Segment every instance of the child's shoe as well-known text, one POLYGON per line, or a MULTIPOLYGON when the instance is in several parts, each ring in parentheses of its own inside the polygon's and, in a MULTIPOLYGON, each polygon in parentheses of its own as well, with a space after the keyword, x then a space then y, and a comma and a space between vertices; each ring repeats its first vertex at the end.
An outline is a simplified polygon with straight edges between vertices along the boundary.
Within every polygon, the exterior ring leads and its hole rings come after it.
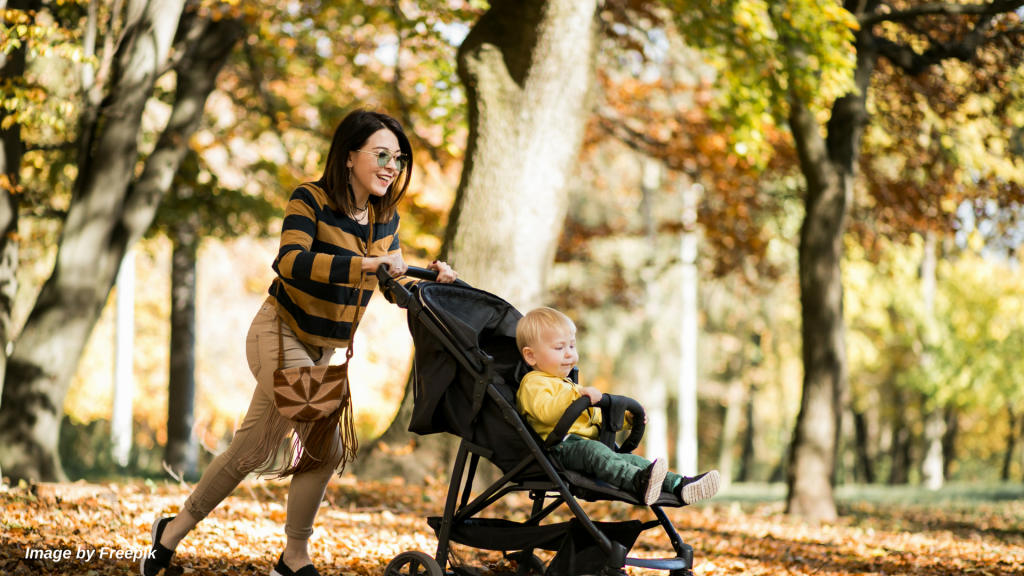
POLYGON ((685 504, 691 504, 697 501, 715 496, 720 486, 720 476, 718 470, 712 470, 692 478, 684 478, 676 490, 676 496, 680 498, 685 504))
POLYGON ((668 471, 667 461, 664 459, 656 459, 651 465, 636 475, 634 481, 635 493, 640 500, 646 505, 650 505, 657 501, 661 494, 661 488, 668 471))

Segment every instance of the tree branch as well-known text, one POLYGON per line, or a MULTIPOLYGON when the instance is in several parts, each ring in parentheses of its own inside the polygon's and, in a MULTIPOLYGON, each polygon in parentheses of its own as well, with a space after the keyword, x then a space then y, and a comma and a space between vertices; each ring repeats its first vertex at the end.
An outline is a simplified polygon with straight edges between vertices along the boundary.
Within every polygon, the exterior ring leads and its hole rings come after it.
POLYGON ((991 28, 993 18, 987 18, 978 22, 973 30, 960 41, 947 43, 937 42, 924 52, 919 54, 911 48, 888 39, 875 36, 873 41, 878 53, 887 58, 892 64, 901 68, 908 74, 914 76, 921 74, 929 67, 947 59, 957 59, 968 63, 975 58, 978 49, 982 46, 1005 36, 1024 32, 1024 28, 1018 28, 1000 33, 991 37, 986 37, 985 33, 991 28))
POLYGON ((989 15, 1013 11, 1024 5, 1024 0, 994 0, 984 4, 968 4, 936 3, 924 4, 898 11, 884 14, 864 14, 859 19, 860 26, 865 27, 887 21, 901 21, 929 15, 989 15))

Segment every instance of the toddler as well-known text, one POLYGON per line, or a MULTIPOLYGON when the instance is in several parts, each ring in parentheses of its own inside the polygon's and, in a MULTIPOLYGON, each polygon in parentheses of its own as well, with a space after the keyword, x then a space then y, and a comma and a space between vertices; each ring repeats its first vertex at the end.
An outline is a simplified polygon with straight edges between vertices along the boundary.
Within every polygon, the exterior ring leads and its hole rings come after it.
MULTIPOLYGON (((601 400, 602 393, 593 387, 580 387, 567 377, 578 360, 575 337, 576 327, 567 316, 551 308, 542 307, 532 311, 520 320, 516 333, 517 346, 526 362, 533 370, 522 379, 517 394, 518 408, 532 427, 542 438, 546 438, 570 404, 582 396, 589 397, 593 406, 601 400)), ((594 476, 619 489, 632 493, 647 506, 656 502, 663 491, 671 492, 687 504, 713 496, 718 490, 720 479, 716 469, 691 479, 668 471, 666 459, 657 459, 653 462, 632 454, 618 454, 598 440, 601 422, 600 410, 590 407, 572 425, 566 438, 551 450, 552 455, 565 469, 594 476)), ((626 413, 627 424, 631 423, 631 415, 626 413)))

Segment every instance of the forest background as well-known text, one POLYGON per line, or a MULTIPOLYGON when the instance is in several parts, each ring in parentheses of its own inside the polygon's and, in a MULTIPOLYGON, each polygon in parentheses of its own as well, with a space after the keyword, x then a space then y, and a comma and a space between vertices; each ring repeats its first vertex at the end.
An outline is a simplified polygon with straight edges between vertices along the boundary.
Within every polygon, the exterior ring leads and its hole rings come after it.
MULTIPOLYGON (((496 21, 544 33, 547 17, 481 1, 164 2, 176 25, 162 31, 154 3, 141 1, 7 1, 2 33, 6 221, 2 284, 9 369, 0 406, 3 435, 32 429, 29 396, 53 399, 59 438, 34 440, 31 467, 4 442, 3 474, 48 480, 128 474, 155 476, 180 453, 190 476, 228 443, 251 395, 252 381, 240 340, 269 285, 283 206, 296 184, 319 177, 333 129, 348 111, 366 106, 400 118, 417 152, 410 193, 400 210, 406 259, 416 265, 446 255, 465 278, 526 308, 544 303, 566 311, 579 325, 580 368, 586 382, 664 410, 645 452, 676 457, 687 272, 696 270, 698 313, 698 469, 718 468, 729 482, 794 482, 794 444, 801 407, 813 389, 804 342, 820 323, 802 292, 801 240, 815 209, 814 143, 836 147, 846 104, 861 102, 847 173, 821 163, 822 189, 846 195, 830 247, 842 262, 841 274, 824 294, 842 295, 826 340, 839 331, 834 397, 834 462, 825 478, 837 484, 1024 481, 1024 271, 1021 267, 1020 186, 1024 179, 1018 2, 944 4, 867 2, 857 14, 827 0, 774 3, 737 0, 701 6, 683 1, 605 0, 562 32, 588 38, 586 58, 565 58, 580 74, 562 79, 571 90, 521 81, 526 100, 555 113, 548 130, 567 132, 568 141, 546 154, 560 163, 521 205, 537 207, 556 221, 539 235, 553 238, 532 269, 487 243, 473 257, 459 250, 496 216, 473 201, 482 173, 507 174, 486 146, 510 146, 487 121, 486 59, 475 52, 496 21), (113 281, 125 249, 135 243, 133 451, 126 467, 115 464, 110 443, 115 350, 113 281), (138 154, 98 165, 115 130, 127 130, 138 154), (155 63, 143 76, 131 77, 146 35, 134 35, 142 22, 152 26, 155 63), (24 365, 67 375, 64 389, 37 387, 24 365), (188 309, 194 310, 194 356, 175 356, 174 333, 188 334, 188 309), (194 386, 194 411, 176 417, 170 396, 194 386), (78 297, 93 315, 45 316, 78 297), (68 355, 37 343, 65 331, 68 355), (497 277, 479 264, 481 260, 507 264, 497 277), (104 250, 82 248, 97 233, 104 250), (12 164, 11 133, 22 148, 12 164), (103 234, 89 227, 100 220, 111 223, 103 234)), ((428 472, 405 471, 412 481, 445 474, 445 448, 398 434, 412 347, 402 312, 377 295, 356 342, 354 405, 365 452, 379 457, 434 450, 428 472)), ((540 56, 519 65, 502 43, 510 70, 545 64, 540 56)), ((356 466, 357 475, 392 475, 356 466)))

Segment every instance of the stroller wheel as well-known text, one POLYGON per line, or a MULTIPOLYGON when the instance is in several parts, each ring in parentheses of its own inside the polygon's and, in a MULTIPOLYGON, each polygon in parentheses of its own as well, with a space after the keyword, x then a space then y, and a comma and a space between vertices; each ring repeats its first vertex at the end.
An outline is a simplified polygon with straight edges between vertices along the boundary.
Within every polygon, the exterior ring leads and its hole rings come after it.
POLYGON ((433 557, 419 551, 409 551, 401 553, 391 560, 384 570, 384 576, 445 576, 445 572, 433 557))

